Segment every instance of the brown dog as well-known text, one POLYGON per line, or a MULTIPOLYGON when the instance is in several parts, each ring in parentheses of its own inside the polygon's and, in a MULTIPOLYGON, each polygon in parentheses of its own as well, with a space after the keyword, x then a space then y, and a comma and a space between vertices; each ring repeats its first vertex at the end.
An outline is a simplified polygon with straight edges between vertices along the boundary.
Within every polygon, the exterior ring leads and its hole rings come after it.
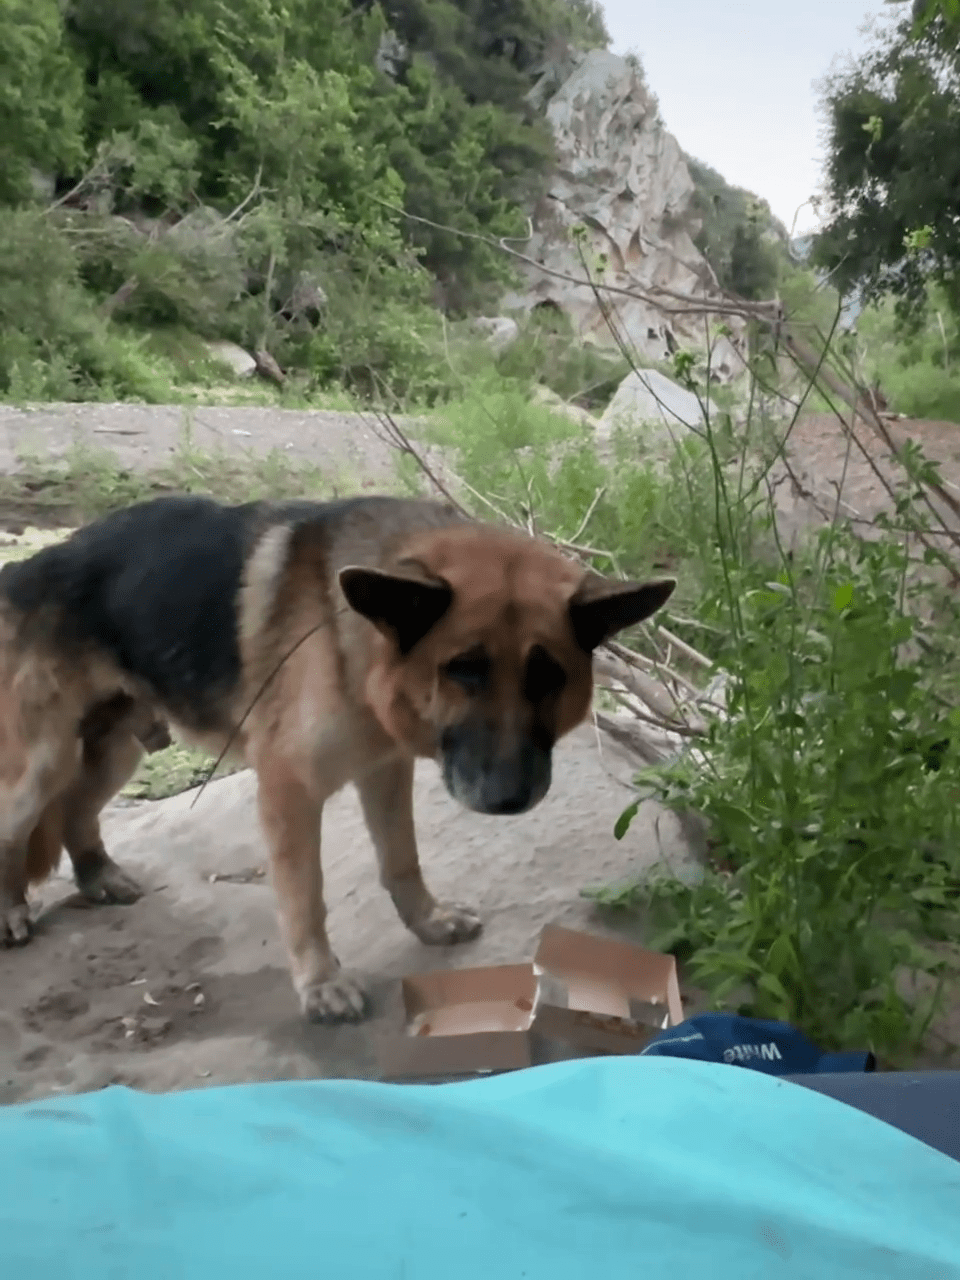
POLYGON ((259 807, 292 975, 305 1014, 316 1020, 355 1020, 365 1011, 362 987, 340 969, 327 941, 320 855, 323 803, 350 780, 356 784, 384 883, 404 923, 426 944, 452 943, 476 936, 481 922, 468 907, 437 903, 420 875, 412 806, 414 759, 436 758, 450 794, 469 808, 487 814, 520 814, 541 801, 550 786, 552 747, 587 715, 592 696, 591 653, 606 637, 653 614, 672 594, 674 581, 613 582, 586 571, 552 547, 518 532, 474 523, 438 503, 387 498, 224 507, 201 497, 167 497, 116 513, 0 573, 0 940, 23 944, 30 936, 26 888, 51 873, 66 846, 80 888, 95 900, 132 901, 138 890, 103 849, 97 815, 135 769, 143 750, 164 745, 163 717, 186 737, 219 752, 229 740, 257 773, 259 807))

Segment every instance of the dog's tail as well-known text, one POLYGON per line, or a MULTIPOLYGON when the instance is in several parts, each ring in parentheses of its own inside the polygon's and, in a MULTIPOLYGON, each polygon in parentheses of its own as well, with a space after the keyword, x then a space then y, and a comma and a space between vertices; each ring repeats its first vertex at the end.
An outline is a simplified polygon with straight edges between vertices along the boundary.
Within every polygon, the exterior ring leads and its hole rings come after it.
POLYGON ((47 879, 59 865, 62 853, 62 820, 58 805, 54 803, 45 810, 29 838, 28 843, 26 865, 26 879, 28 884, 35 885, 47 879))

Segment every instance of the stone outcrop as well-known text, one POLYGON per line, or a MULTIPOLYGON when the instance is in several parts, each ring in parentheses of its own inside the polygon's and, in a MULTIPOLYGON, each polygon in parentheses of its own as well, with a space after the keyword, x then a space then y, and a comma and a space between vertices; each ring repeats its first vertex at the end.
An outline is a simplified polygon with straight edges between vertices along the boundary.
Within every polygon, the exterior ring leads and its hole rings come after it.
MULTIPOLYGON (((604 259, 603 282, 644 296, 608 295, 620 328, 642 364, 667 360, 676 349, 704 349, 707 329, 702 315, 683 315, 683 299, 716 300, 719 292, 713 272, 690 238, 697 225, 688 213, 694 185, 677 141, 664 129, 656 103, 636 62, 600 49, 585 53, 574 53, 545 68, 530 96, 531 104, 544 111, 556 138, 558 165, 547 194, 533 213, 533 237, 522 250, 548 271, 526 266, 524 285, 504 300, 504 309, 528 313, 538 306, 554 306, 566 314, 582 339, 612 346, 614 340, 592 288, 563 278, 585 279, 580 248, 592 270, 604 259)), ((735 347, 741 337, 741 328, 733 322, 733 344, 725 336, 714 340, 712 366, 715 377, 726 378, 739 370, 735 347)))

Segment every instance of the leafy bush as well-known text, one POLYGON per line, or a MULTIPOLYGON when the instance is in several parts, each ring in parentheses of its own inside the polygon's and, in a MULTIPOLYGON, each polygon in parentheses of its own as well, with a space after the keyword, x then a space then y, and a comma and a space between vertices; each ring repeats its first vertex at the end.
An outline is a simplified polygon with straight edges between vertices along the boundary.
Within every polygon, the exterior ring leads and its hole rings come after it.
POLYGON ((783 570, 766 586, 744 590, 738 574, 731 574, 731 595, 717 611, 730 630, 720 661, 730 676, 727 719, 715 720, 701 752, 643 777, 669 807, 699 812, 708 820, 713 868, 694 887, 654 880, 647 894, 666 931, 657 942, 692 947, 691 972, 720 1002, 734 997, 745 1013, 794 1021, 828 1044, 867 1042, 886 1051, 916 1041, 928 1009, 911 1009, 898 987, 899 967, 928 968, 932 958, 918 940, 939 931, 960 883, 957 849, 957 752, 944 746, 960 726, 960 712, 944 712, 938 700, 939 666, 910 645, 917 625, 905 607, 908 565, 901 543, 889 536, 867 543, 846 530, 824 532, 810 564, 783 570))
POLYGON ((924 305, 907 318, 898 316, 895 304, 889 299, 866 308, 858 318, 856 346, 865 381, 878 384, 894 410, 912 416, 960 422, 960 328, 947 300, 939 289, 929 287, 924 305))
POLYGON ((365 288, 348 279, 333 293, 337 300, 315 330, 282 337, 280 350, 291 352, 297 365, 310 371, 310 385, 321 389, 340 384, 352 393, 394 406, 429 406, 451 395, 451 372, 444 358, 440 317, 424 303, 394 297, 371 281, 365 288))
POLYGON ((137 341, 111 330, 95 310, 92 297, 81 287, 78 259, 70 243, 45 215, 31 210, 15 211, 0 209, 0 394, 16 399, 109 399, 136 398, 162 401, 169 394, 169 369, 144 354, 137 341))
POLYGON ((31 199, 34 169, 45 179, 54 176, 58 170, 79 165, 84 157, 83 124, 84 91, 82 62, 73 55, 64 34, 62 13, 57 0, 0 0, 0 203, 31 199))
MULTIPOLYGON (((869 1045, 893 1055, 919 1043, 934 1002, 909 998, 904 984, 910 972, 941 973, 949 957, 933 943, 954 935, 960 875, 957 802, 960 767, 956 606, 940 590, 930 568, 918 567, 903 528, 924 529, 922 512, 906 479, 893 524, 881 521, 870 538, 839 522, 825 529, 811 545, 786 551, 776 540, 773 505, 763 485, 733 483, 726 443, 708 426, 706 457, 685 471, 687 518, 700 508, 699 593, 683 610, 707 630, 694 635, 728 676, 726 714, 711 720, 707 737, 667 766, 646 770, 638 779, 642 795, 705 818, 710 838, 710 864, 695 884, 661 871, 640 885, 596 891, 599 902, 649 910, 660 930, 652 945, 679 951, 689 959, 690 975, 717 1002, 753 1015, 791 1020, 828 1045, 869 1045)), ((637 811, 636 802, 620 819, 621 836, 637 811)), ((923 475, 922 458, 911 457, 911 471, 923 475)))
POLYGON ((658 484, 650 471, 634 464, 615 470, 598 456, 591 429, 544 405, 531 402, 526 385, 490 372, 470 382, 464 395, 439 409, 427 434, 430 440, 447 448, 455 469, 477 495, 474 504, 479 514, 501 513, 503 517, 527 527, 532 517, 538 530, 564 540, 579 537, 604 551, 603 563, 628 568, 648 560, 657 541, 653 531, 660 500, 658 484))
POLYGON ((529 386, 540 384, 549 388, 563 399, 595 412, 602 411, 630 370, 628 362, 617 352, 582 343, 577 340, 567 319, 559 310, 551 307, 540 307, 520 323, 520 336, 496 358, 496 367, 504 377, 522 382, 529 386))

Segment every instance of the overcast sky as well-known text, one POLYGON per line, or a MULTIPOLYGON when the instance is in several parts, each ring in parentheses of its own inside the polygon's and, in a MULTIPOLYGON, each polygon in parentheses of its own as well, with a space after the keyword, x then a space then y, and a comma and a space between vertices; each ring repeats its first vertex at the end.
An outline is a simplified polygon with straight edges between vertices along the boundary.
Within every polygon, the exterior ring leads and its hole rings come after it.
MULTIPOLYGON (((867 18, 898 13, 880 0, 794 0, 793 5, 761 0, 601 0, 615 53, 636 52, 640 57, 667 126, 686 152, 710 164, 730 182, 766 197, 774 213, 790 227, 798 207, 819 189, 822 121, 818 113, 814 82, 826 73, 837 55, 859 52, 869 43, 860 30, 867 18)), ((817 221, 808 206, 797 214, 797 232, 809 231, 817 221)))

